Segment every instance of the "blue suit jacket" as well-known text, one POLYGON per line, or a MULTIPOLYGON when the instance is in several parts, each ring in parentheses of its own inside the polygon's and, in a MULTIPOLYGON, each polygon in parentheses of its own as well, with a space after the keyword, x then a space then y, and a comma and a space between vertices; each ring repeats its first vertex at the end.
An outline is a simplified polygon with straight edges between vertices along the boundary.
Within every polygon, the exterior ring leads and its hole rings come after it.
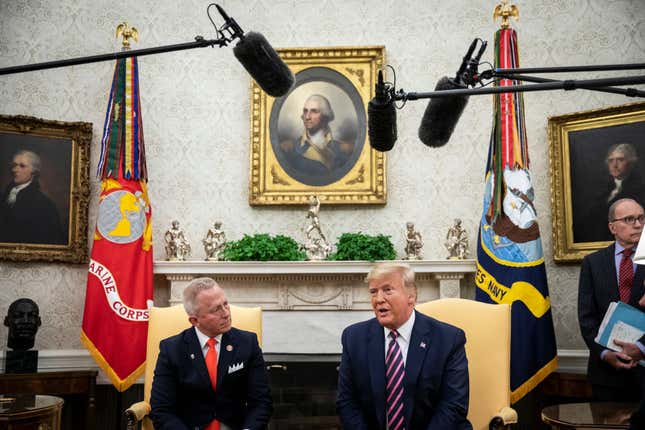
POLYGON ((262 429, 266 427, 272 411, 272 404, 264 360, 255 334, 233 328, 222 336, 218 363, 217 390, 213 391, 201 347, 193 326, 179 334, 161 341, 159 356, 154 374, 151 396, 152 410, 150 414, 156 430, 202 429, 215 418, 232 429, 262 429))
MULTIPOLYGON (((447 429, 473 429, 467 419, 469 392, 468 370, 465 352, 465 335, 462 330, 416 312, 415 321, 412 332, 405 366, 404 395, 405 426, 406 430, 429 429, 436 430, 447 429)), ((355 430, 386 429, 385 402, 385 341, 383 328, 375 318, 351 326, 345 329, 342 336, 342 356, 339 372, 337 407, 343 428, 355 430)))

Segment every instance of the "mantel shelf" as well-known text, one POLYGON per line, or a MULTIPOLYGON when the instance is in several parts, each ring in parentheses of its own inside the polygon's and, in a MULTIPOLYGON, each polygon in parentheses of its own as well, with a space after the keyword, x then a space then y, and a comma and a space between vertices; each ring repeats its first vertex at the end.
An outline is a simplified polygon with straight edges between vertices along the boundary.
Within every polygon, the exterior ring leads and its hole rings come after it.
MULTIPOLYGON (((283 261, 263 262, 217 262, 194 260, 187 261, 154 261, 154 273, 167 275, 176 274, 229 274, 233 275, 266 274, 356 274, 367 273, 374 264, 370 261, 309 261, 287 262, 283 261)), ((417 274, 444 273, 474 273, 476 269, 475 259, 465 260, 420 260, 416 261, 400 260, 395 261, 409 264, 417 274)))

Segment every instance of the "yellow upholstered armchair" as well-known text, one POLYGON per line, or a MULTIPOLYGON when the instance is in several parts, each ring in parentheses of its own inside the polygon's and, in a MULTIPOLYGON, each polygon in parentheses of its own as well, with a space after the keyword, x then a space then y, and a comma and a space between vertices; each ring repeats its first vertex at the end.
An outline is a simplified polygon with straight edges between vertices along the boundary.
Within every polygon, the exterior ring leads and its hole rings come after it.
MULTIPOLYGON (((163 308, 155 307, 151 308, 150 313, 147 341, 145 374, 144 375, 144 400, 134 404, 124 412, 126 417, 128 430, 136 429, 137 423, 141 422, 141 428, 145 430, 153 430, 152 422, 147 416, 151 410, 150 401, 152 383, 156 364, 159 352, 159 344, 161 340, 179 333, 190 326, 187 315, 182 304, 163 308)), ((261 347, 262 343, 262 311, 260 307, 248 308, 230 305, 231 316, 234 327, 256 333, 261 347)))
POLYGON ((475 430, 505 428, 517 421, 517 412, 510 407, 510 354, 511 312, 510 305, 503 304, 499 305, 487 304, 466 299, 448 298, 419 304, 415 307, 419 312, 460 328, 466 333, 466 353, 468 362, 470 389, 468 418, 475 430))

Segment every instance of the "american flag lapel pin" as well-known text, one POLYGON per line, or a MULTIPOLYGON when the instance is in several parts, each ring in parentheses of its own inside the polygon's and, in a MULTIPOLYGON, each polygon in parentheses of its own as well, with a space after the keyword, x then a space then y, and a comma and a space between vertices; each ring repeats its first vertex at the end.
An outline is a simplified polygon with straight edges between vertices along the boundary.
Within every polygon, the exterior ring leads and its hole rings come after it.
POLYGON ((422 341, 420 344, 420 347, 424 349, 425 349, 427 345, 426 344, 426 343, 422 341))

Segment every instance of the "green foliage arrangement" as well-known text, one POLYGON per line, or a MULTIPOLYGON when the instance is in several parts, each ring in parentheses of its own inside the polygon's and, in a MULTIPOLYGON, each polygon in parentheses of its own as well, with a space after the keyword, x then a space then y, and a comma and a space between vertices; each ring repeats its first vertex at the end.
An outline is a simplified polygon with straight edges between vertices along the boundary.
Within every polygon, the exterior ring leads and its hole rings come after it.
POLYGON ((305 253, 299 249, 298 243, 292 238, 286 236, 280 235, 273 237, 267 234, 256 234, 252 236, 246 235, 240 240, 228 242, 223 252, 224 259, 228 261, 302 261, 306 259, 305 253))
POLYGON ((328 260, 365 260, 369 261, 382 260, 394 260, 397 256, 389 236, 383 235, 372 236, 359 233, 344 233, 340 236, 336 245, 337 252, 329 256, 328 260))

